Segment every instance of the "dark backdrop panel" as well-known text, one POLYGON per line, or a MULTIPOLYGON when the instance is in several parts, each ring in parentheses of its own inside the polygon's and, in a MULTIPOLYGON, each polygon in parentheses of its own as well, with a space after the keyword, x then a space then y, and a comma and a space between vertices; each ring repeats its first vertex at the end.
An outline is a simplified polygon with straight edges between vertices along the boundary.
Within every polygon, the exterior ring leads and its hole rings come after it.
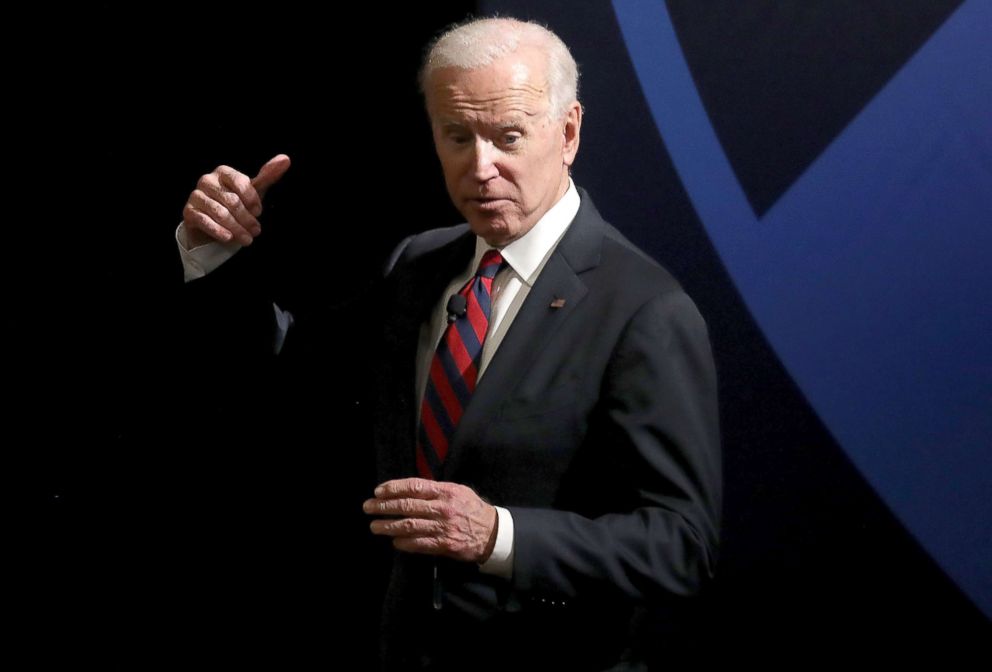
MULTIPOLYGON (((653 119, 610 3, 530 2, 485 2, 487 9, 545 22, 570 45, 583 73, 581 93, 586 112, 575 178, 592 193, 605 216, 675 273, 699 305, 710 326, 720 375, 726 487, 724 549, 718 582, 709 596, 693 645, 702 659, 784 664, 823 657, 887 657, 908 661, 920 656, 952 657, 981 652, 990 634, 989 622, 972 600, 988 599, 988 567, 976 574, 971 596, 964 594, 877 493, 819 417, 763 333, 716 250, 653 119)), ((750 223, 769 211, 960 3, 715 3, 667 2, 666 8, 697 94, 742 193, 750 223)), ((971 497, 971 508, 956 520, 943 512, 944 531, 957 533, 963 567, 979 566, 984 542, 970 536, 989 528, 981 513, 986 499, 971 497)), ((959 486, 968 493, 992 472, 983 454, 987 438, 967 449, 979 472, 963 474, 959 486)), ((978 185, 987 177, 987 138, 976 145, 978 185)), ((781 319, 814 324, 824 317, 795 310, 781 319)), ((961 231, 974 233, 981 219, 971 219, 961 231)), ((886 465, 892 473, 908 468, 893 460, 886 465)), ((912 292, 908 284, 892 289, 897 300, 901 292, 912 292)), ((972 210, 984 201, 971 189, 972 210)), ((717 192, 711 195, 718 202, 729 194, 717 192)), ((705 182, 707 164, 698 171, 705 182)))

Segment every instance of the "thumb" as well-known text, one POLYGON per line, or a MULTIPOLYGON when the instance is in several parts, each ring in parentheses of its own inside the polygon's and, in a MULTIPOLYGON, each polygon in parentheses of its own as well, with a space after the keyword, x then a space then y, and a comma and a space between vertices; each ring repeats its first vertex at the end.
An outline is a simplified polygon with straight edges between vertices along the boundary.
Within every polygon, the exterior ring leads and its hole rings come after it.
POLYGON ((258 193, 260 198, 263 198, 270 187, 281 179, 291 165, 291 161, 288 155, 280 154, 271 159, 262 166, 256 176, 252 178, 251 183, 258 193))

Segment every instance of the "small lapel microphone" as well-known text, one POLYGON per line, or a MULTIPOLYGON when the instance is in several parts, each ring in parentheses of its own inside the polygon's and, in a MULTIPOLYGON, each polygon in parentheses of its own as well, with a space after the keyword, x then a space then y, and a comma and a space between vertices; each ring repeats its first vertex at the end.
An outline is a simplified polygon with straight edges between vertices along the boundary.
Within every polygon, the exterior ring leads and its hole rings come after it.
POLYGON ((449 299, 446 306, 447 314, 447 322, 450 324, 454 322, 460 317, 464 316, 467 311, 467 302, 466 297, 460 294, 454 294, 449 299))

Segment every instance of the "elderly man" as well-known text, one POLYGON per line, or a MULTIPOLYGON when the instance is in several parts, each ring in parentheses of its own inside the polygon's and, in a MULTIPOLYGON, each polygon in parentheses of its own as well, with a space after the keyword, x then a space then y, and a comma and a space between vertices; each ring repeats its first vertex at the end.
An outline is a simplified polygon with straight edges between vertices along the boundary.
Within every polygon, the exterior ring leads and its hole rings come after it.
MULTIPOLYGON (((698 591, 714 571, 720 510, 720 464, 715 375, 704 321, 676 281, 601 218, 588 195, 572 183, 569 172, 578 152, 582 118, 575 63, 561 39, 540 26, 508 19, 481 19, 455 27, 433 43, 420 75, 448 193, 468 224, 410 236, 391 255, 383 292, 388 311, 379 348, 375 436, 380 484, 364 506, 374 534, 390 537, 395 550, 383 613, 382 660, 385 669, 561 669, 574 670, 645 669, 665 646, 655 638, 674 605, 698 591)), ((250 241, 257 234, 261 195, 288 167, 287 156, 270 160, 254 180, 226 168, 204 177, 188 203, 179 240, 189 248, 212 239, 250 241)), ((188 255, 189 278, 205 271, 188 255)))

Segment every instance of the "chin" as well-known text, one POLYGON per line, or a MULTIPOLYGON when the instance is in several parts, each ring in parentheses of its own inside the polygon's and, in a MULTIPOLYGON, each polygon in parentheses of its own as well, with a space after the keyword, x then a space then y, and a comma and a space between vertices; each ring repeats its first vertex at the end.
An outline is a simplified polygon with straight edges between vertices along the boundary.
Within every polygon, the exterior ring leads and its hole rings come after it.
POLYGON ((470 224, 470 227, 474 234, 482 238, 491 245, 496 246, 501 246, 507 243, 511 237, 509 230, 503 227, 495 227, 489 226, 481 227, 477 227, 470 224))
POLYGON ((506 235, 507 231, 504 227, 494 226, 489 223, 484 223, 480 224, 475 222, 469 222, 470 229, 478 236, 488 239, 494 237, 500 237, 506 235))

